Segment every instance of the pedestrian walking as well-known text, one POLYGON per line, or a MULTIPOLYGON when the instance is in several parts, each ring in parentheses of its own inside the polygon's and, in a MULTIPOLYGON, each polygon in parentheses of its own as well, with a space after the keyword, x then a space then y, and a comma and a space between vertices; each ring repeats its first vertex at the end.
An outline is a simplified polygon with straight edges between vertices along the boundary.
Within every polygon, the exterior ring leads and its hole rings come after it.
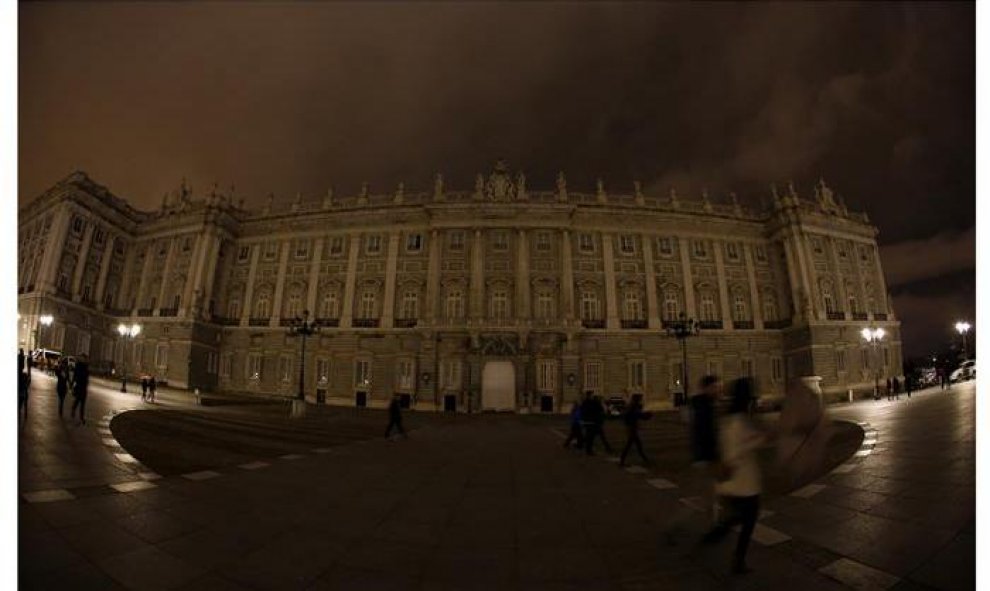
POLYGON ((646 466, 652 464, 643 451, 642 443, 639 434, 639 421, 651 419, 652 413, 644 412, 641 394, 634 394, 629 407, 624 414, 624 420, 627 431, 627 442, 621 455, 619 465, 624 466, 627 455, 634 443, 638 453, 646 466))
POLYGON ((579 449, 583 449, 584 445, 584 438, 581 419, 581 405, 576 400, 572 406, 570 413, 570 433, 563 443, 564 448, 569 448, 573 440, 575 446, 579 449))
POLYGON ((905 382, 904 380, 906 394, 908 399, 910 399, 912 394, 913 386, 913 376, 907 375, 909 376, 905 376, 905 382))
POLYGON ((813 479, 815 474, 819 474, 828 457, 828 443, 832 435, 831 422, 828 418, 820 393, 799 378, 788 385, 778 425, 776 460, 782 482, 789 488, 794 488, 813 479))
POLYGON ((86 355, 82 354, 76 360, 73 372, 73 394, 75 399, 70 412, 72 418, 75 417, 76 410, 78 407, 81 424, 85 425, 85 405, 88 394, 89 372, 88 359, 86 355))
POLYGON ((26 373, 23 369, 18 372, 18 404, 19 402, 18 411, 20 415, 23 411, 23 418, 26 419, 27 415, 27 402, 29 391, 29 381, 26 373))
POLYGON ((401 406, 400 398, 399 394, 394 394, 388 408, 389 422, 384 436, 387 440, 390 436, 393 426, 403 438, 408 438, 408 436, 405 432, 402 425, 401 406))
POLYGON ((155 403, 156 399, 157 381, 154 375, 151 375, 148 380, 149 396, 148 402, 155 403))
POLYGON ((745 561, 749 543, 759 514, 759 502, 762 489, 761 476, 756 454, 757 449, 765 442, 765 436, 755 427, 750 417, 754 401, 752 382, 748 377, 734 381, 727 415, 722 421, 720 435, 720 474, 715 493, 724 501, 728 509, 726 516, 702 538, 702 544, 712 544, 718 542, 737 524, 741 526, 732 564, 732 573, 743 574, 750 571, 745 561))
POLYGON ((18 353, 17 372, 20 373, 25 370, 25 356, 23 348, 19 348, 18 353))
POLYGON ((600 438, 607 453, 613 453, 612 449, 604 435, 604 430, 605 410, 599 396, 592 396, 589 392, 581 410, 582 421, 585 426, 585 450, 588 455, 593 455, 594 451, 594 442, 596 438, 600 438))
POLYGON ((56 387, 56 391, 58 399, 58 413, 60 418, 63 416, 64 402, 69 389, 69 370, 67 362, 64 358, 60 359, 55 369, 56 387))
POLYGON ((895 400, 899 400, 899 396, 901 388, 901 384, 898 378, 896 376, 892 378, 893 391, 895 400))
POLYGON ((147 401, 148 392, 149 388, 149 381, 147 375, 141 375, 142 401, 147 401))

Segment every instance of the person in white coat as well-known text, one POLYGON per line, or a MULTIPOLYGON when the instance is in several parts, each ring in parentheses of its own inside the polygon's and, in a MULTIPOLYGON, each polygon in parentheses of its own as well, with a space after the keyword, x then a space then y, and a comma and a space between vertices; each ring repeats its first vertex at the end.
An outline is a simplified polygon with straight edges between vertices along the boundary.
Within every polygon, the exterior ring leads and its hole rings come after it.
POLYGON ((712 544, 720 540, 737 524, 741 525, 732 566, 732 572, 738 574, 749 572, 745 560, 748 547, 759 513, 759 501, 762 490, 762 479, 756 453, 759 447, 766 443, 766 436, 752 423, 751 414, 754 401, 752 380, 744 378, 734 382, 727 414, 721 421, 719 434, 720 462, 716 493, 728 510, 725 516, 701 541, 706 544, 712 544))

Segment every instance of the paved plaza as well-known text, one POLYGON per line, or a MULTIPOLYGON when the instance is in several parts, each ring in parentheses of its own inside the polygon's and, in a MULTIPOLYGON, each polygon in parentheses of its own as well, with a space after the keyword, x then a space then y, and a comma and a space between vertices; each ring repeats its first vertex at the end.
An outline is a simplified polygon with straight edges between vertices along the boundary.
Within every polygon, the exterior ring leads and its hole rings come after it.
MULTIPOLYGON (((562 449, 566 417, 406 414, 407 440, 384 440, 384 412, 312 407, 303 419, 289 419, 285 403, 234 398, 211 399, 201 407, 188 392, 162 390, 157 405, 143 404, 138 393, 121 394, 117 385, 94 383, 86 427, 57 416, 53 383, 36 375, 28 414, 19 431, 19 561, 23 589, 787 589, 973 589, 975 561, 975 389, 972 382, 945 392, 928 390, 898 401, 863 402, 830 408, 833 419, 840 420, 827 474, 795 490, 770 489, 750 553, 751 575, 728 575, 732 538, 716 548, 696 550, 693 541, 706 527, 700 513, 693 512, 683 426, 674 413, 660 414, 647 424, 643 439, 653 465, 622 468, 607 454, 592 456, 562 449), (662 533, 674 513, 686 510, 690 516, 686 538, 671 546, 662 533)), ((608 427, 613 448, 622 446, 621 424, 608 427)))

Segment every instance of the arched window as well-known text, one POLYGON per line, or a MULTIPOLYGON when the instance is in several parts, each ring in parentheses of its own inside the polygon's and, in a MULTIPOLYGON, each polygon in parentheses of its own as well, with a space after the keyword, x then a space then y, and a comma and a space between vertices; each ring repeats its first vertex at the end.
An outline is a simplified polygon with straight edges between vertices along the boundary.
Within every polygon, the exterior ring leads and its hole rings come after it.
POLYGON ((365 291, 362 295, 360 305, 359 318, 366 319, 376 318, 376 308, 377 298, 375 292, 369 291, 365 291))
POLYGON ((823 282, 820 287, 822 300, 827 313, 835 312, 835 304, 832 292, 832 285, 828 282, 823 282))
POLYGON ((642 308, 640 296, 636 291, 629 290, 625 292, 623 300, 623 320, 642 320, 642 308))
POLYGON ((233 319, 239 318, 241 314, 241 303, 239 297, 232 297, 228 303, 227 313, 227 317, 233 319))
POLYGON ((680 313, 680 299, 677 292, 673 289, 668 289, 664 291, 663 319, 669 321, 678 320, 680 313))
POLYGON ((266 291, 262 291, 258 296, 255 305, 254 317, 259 318, 265 318, 271 316, 271 309, 270 294, 266 291))
POLYGON ((600 307, 598 296, 594 291, 583 291, 581 295, 581 316, 583 320, 598 320, 601 318, 600 307))
POLYGON ((763 296, 763 320, 771 322, 778 320, 778 314, 776 300, 775 296, 769 292, 765 292, 763 296))
POLYGON ((703 291, 701 294, 701 310, 700 315, 702 321, 713 321, 718 319, 717 306, 716 306, 714 293, 710 291, 703 291))
POLYGON ((417 319, 419 315, 419 307, 418 292, 410 290, 405 292, 403 295, 400 313, 400 318, 405 319, 417 319))
POLYGON ((738 321, 745 321, 749 320, 748 308, 746 303, 744 294, 740 291, 738 291, 733 294, 733 320, 738 321))
POLYGON ((508 294, 504 288, 496 288, 492 293, 490 304, 490 318, 497 320, 503 320, 509 317, 508 308, 508 294))
POLYGON ((447 295, 445 305, 445 317, 449 320, 455 320, 463 318, 464 314, 464 300, 462 291, 459 289, 452 289, 447 295))
POLYGON ((320 303, 319 318, 334 319, 339 318, 339 304, 338 295, 335 290, 329 290, 324 293, 320 303))
POLYGON ((300 291, 293 291, 288 294, 285 309, 285 316, 288 318, 296 318, 301 316, 302 308, 302 295, 300 291))
POLYGON ((554 297, 552 293, 548 291, 540 291, 537 296, 537 318, 548 320, 554 319, 556 315, 554 297))

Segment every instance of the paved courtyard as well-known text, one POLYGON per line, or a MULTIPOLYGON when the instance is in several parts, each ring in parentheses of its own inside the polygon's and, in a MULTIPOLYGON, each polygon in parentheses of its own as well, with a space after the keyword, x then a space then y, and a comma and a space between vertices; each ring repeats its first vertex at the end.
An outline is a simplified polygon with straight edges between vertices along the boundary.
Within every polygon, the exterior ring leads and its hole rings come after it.
MULTIPOLYGON (((856 403, 831 409, 833 417, 848 421, 834 447, 834 470, 802 488, 768 495, 748 561, 756 572, 739 578, 728 575, 731 540, 712 550, 695 551, 690 540, 704 529, 702 517, 689 511, 689 540, 672 547, 661 533, 673 514, 695 504, 685 490, 683 427, 673 414, 654 418, 644 436, 654 466, 622 469, 606 454, 590 457, 560 447, 566 418, 407 414, 408 440, 385 441, 383 412, 313 408, 304 419, 288 419, 285 404, 233 399, 199 407, 187 392, 162 391, 154 407, 98 383, 90 397, 89 425, 82 427, 57 416, 51 382, 38 375, 19 441, 19 558, 21 587, 29 589, 676 589, 975 589, 975 390, 972 384, 957 385, 949 392, 924 391, 909 400, 856 403)), ((611 429, 613 447, 621 446, 621 429, 611 429)))

